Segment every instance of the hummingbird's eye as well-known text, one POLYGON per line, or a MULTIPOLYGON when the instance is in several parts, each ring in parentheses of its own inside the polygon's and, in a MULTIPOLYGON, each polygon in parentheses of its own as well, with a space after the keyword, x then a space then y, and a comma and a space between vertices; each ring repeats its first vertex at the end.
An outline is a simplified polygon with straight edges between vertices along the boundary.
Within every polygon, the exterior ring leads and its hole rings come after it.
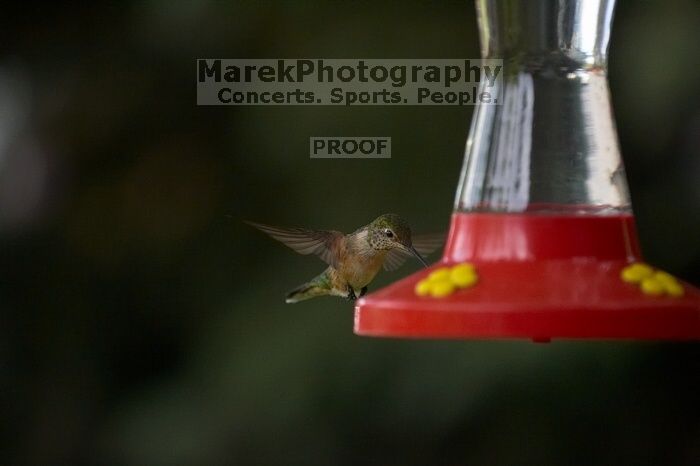
POLYGON ((394 233, 391 230, 387 229, 385 230, 385 234, 388 238, 392 238, 394 237, 394 233))

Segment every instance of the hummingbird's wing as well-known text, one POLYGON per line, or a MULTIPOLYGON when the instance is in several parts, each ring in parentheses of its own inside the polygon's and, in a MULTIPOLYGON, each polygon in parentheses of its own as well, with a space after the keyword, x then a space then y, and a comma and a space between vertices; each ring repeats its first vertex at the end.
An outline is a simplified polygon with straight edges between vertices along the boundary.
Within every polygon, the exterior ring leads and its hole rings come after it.
MULTIPOLYGON (((412 241, 413 247, 419 252, 421 256, 426 257, 436 250, 444 243, 446 235, 443 233, 438 234, 426 234, 413 236, 412 241)), ((400 267, 409 257, 414 257, 409 253, 400 249, 392 249, 387 255, 384 262, 384 269, 388 271, 392 271, 400 267)))
POLYGON ((244 222, 260 230, 299 253, 303 255, 315 254, 328 264, 337 269, 337 258, 335 252, 339 250, 339 243, 343 240, 344 234, 338 231, 330 230, 314 230, 299 228, 283 228, 247 221, 244 222))

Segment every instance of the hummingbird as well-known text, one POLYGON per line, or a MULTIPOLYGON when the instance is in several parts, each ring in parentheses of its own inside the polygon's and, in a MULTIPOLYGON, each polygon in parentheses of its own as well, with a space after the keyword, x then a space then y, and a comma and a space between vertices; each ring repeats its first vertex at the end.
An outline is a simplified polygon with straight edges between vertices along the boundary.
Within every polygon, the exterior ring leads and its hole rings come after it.
POLYGON ((368 224, 348 234, 333 230, 315 230, 300 228, 283 228, 247 221, 248 224, 260 230, 299 253, 304 255, 315 254, 329 266, 322 273, 288 293, 286 297, 286 303, 294 303, 321 296, 336 296, 346 298, 352 301, 366 294, 369 285, 382 267, 386 270, 394 270, 404 263, 408 257, 414 257, 427 267, 423 254, 428 255, 440 246, 444 239, 444 235, 423 235, 412 237, 412 233, 407 221, 395 214, 385 214, 378 217, 368 224))

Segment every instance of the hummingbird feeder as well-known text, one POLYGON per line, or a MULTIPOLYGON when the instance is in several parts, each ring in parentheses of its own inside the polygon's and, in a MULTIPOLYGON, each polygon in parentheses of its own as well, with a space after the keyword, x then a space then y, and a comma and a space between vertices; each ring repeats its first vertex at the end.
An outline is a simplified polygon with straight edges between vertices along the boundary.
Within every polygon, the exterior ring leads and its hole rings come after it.
POLYGON ((607 80, 607 49, 615 0, 476 0, 482 58, 503 58, 505 74, 499 90, 501 105, 476 105, 466 147, 466 152, 446 245, 440 262, 359 300, 355 310, 355 333, 369 336, 428 338, 524 338, 545 342, 553 338, 700 339, 700 290, 643 263, 616 134, 607 80))

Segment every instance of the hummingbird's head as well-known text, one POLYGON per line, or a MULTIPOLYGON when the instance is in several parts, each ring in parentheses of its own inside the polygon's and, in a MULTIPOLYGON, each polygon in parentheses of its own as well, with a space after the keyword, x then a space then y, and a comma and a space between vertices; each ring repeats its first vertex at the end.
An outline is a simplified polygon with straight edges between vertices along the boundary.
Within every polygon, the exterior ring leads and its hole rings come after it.
POLYGON ((368 231, 368 239, 372 248, 376 250, 384 250, 401 249, 413 255, 417 258, 426 266, 426 262, 415 249, 412 244, 410 227, 401 217, 395 214, 384 214, 377 218, 369 224, 368 231))

